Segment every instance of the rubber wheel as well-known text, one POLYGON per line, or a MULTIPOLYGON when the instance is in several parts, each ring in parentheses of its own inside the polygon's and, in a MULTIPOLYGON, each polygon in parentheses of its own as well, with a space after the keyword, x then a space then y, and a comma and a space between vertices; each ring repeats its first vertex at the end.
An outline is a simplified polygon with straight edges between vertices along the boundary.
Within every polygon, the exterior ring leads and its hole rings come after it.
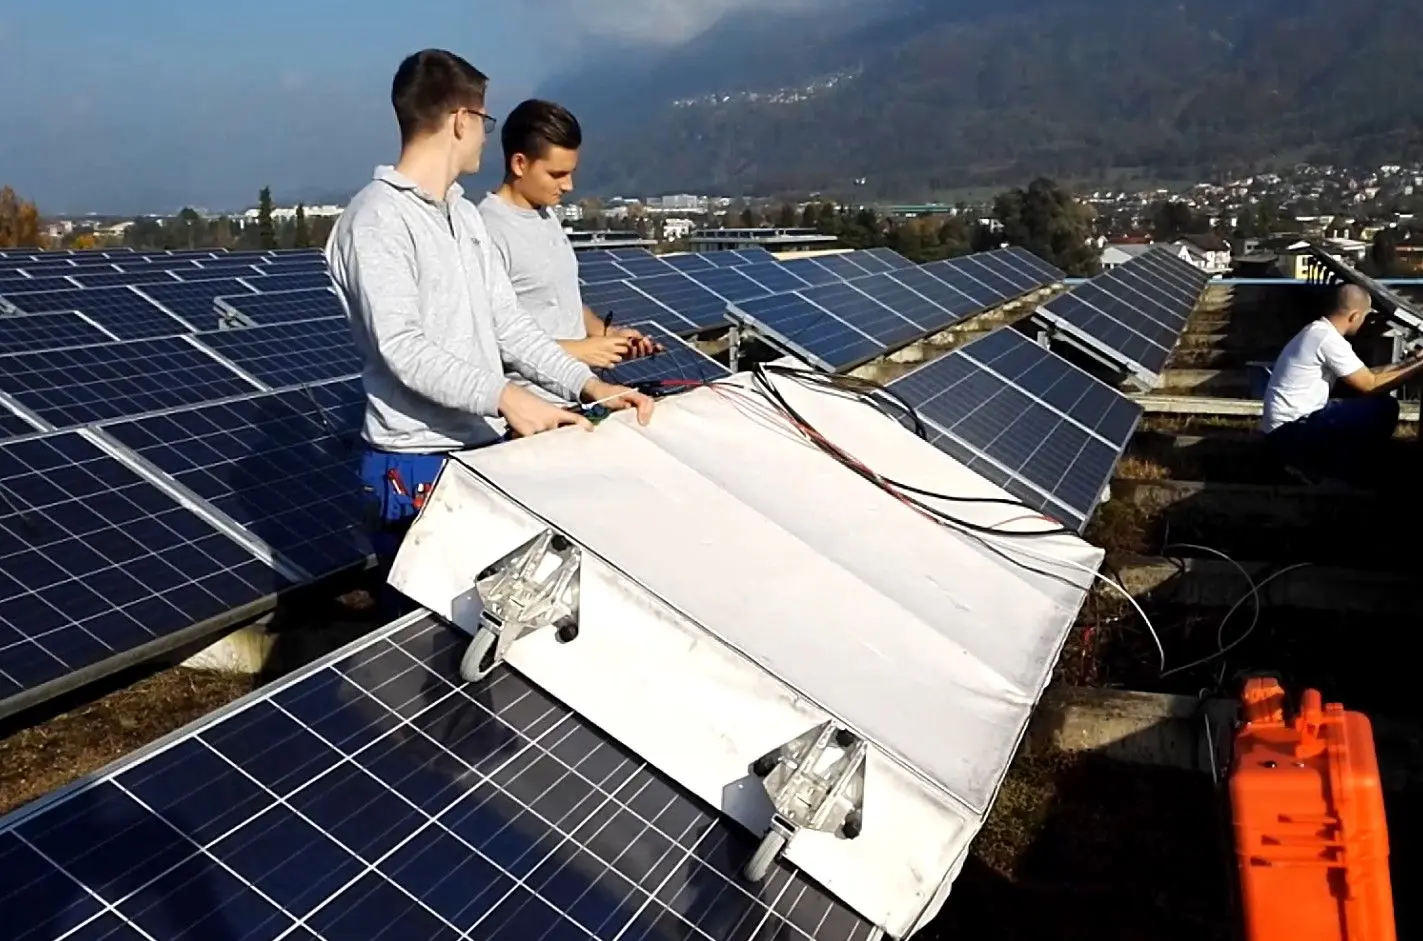
POLYGON ((467 682, 476 682, 486 677, 494 669, 497 650, 498 635, 487 629, 480 628, 473 636, 460 664, 460 676, 467 682))
POLYGON ((785 848, 788 842, 787 837, 773 829, 765 835, 755 852, 745 866, 743 872, 744 877, 751 882, 761 882, 768 874, 772 866, 785 848))

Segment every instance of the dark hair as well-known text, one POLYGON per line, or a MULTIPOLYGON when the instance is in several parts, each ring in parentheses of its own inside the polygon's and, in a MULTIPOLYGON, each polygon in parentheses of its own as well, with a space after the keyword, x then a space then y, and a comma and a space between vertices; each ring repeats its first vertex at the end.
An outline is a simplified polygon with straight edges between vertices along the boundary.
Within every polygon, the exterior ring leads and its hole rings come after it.
POLYGON ((505 119, 501 138, 505 162, 505 173, 510 173, 513 158, 517 153, 536 160, 546 155, 550 146, 576 150, 582 146, 582 131, 578 121, 567 109, 553 102, 531 99, 520 103, 505 119))
POLYGON ((395 74, 392 84, 391 97, 403 143, 435 130, 449 114, 462 108, 479 109, 484 106, 488 77, 462 58, 450 52, 437 49, 426 49, 411 55, 402 61, 395 74))

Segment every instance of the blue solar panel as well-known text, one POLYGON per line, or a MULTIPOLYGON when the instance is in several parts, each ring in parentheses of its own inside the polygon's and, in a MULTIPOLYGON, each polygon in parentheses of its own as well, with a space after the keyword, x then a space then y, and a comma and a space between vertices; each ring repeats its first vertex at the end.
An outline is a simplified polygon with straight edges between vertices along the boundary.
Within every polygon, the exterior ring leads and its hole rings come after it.
POLYGON ((67 312, 23 314, 0 317, 0 353, 18 352, 105 342, 114 338, 75 313, 67 312))
POLYGON ((661 345, 662 351, 648 356, 626 361, 611 369, 603 371, 603 378, 614 383, 632 386, 643 384, 687 382, 707 382, 730 375, 730 371, 690 344, 671 333, 659 324, 650 322, 631 325, 661 345))
POLYGON ((792 292, 810 285, 781 264, 773 261, 769 263, 750 265, 737 269, 740 274, 751 279, 764 288, 767 293, 775 294, 792 292))
POLYGON ((29 278, 17 276, 5 276, 0 278, 0 297, 5 297, 11 294, 20 293, 46 292, 50 291, 75 289, 76 284, 64 277, 51 277, 29 278))
POLYGON ((737 256, 746 264, 756 264, 767 263, 775 260, 775 256, 761 246, 751 246, 734 250, 730 254, 737 256))
POLYGON ((198 335, 199 340, 260 381, 274 388, 315 382, 347 376, 360 370, 361 362, 350 335, 350 328, 344 319, 326 318, 322 319, 206 332, 198 335))
POLYGON ((651 253, 646 248, 638 247, 625 247, 621 248, 606 249, 607 253, 613 260, 633 260, 651 256, 651 253))
POLYGON ((791 866, 779 861, 763 884, 748 885, 737 875, 757 843, 559 702, 503 666, 477 685, 463 684, 456 673, 463 640, 427 616, 416 616, 379 630, 249 702, 206 720, 166 747, 83 784, 45 807, 0 821, 0 861, 22 895, 8 924, 21 937, 57 937, 78 924, 85 939, 128 937, 214 939, 566 941, 717 938, 740 941, 871 941, 879 933, 791 866))
POLYGON ((980 312, 985 308, 981 304, 919 267, 913 267, 890 272, 885 276, 932 300, 939 306, 950 312, 957 319, 962 319, 980 312))
POLYGON ((626 270, 611 262, 595 262, 579 265, 580 278, 586 283, 592 284, 624 280, 631 276, 626 270))
POLYGON ((122 270, 133 272, 167 270, 178 272, 197 270, 197 266, 191 258, 162 255, 140 257, 133 260, 123 260, 116 262, 122 270))
POLYGON ((150 283, 169 283, 177 280, 166 270, 144 270, 93 272, 79 272, 69 275, 84 288, 96 288, 123 285, 138 285, 150 283))
MULTIPOLYGON (((875 341, 880 348, 874 355, 899 348, 923 336, 925 331, 904 316, 880 303, 851 284, 845 283, 808 289, 799 293, 803 297, 875 341)), ((852 368, 862 361, 832 357, 833 348, 809 348, 838 371, 852 368)))
POLYGON ((683 274, 675 273, 640 279, 636 283, 636 289, 658 301, 674 313, 676 318, 657 317, 653 319, 677 333, 685 333, 725 325, 726 302, 683 274))
POLYGON ((252 276, 259 277, 266 275, 262 267, 250 263, 214 261, 192 271, 176 272, 183 281, 190 283, 223 278, 232 278, 252 276))
POLYGON ((868 272, 853 261, 849 253, 819 255, 813 260, 842 280, 847 280, 859 277, 872 272, 868 272))
POLYGON ((1011 261, 1022 269, 1039 275, 1044 285, 1062 282, 1066 276, 1062 270, 1023 248, 1014 246, 1004 250, 1011 261))
POLYGON ((30 313, 54 311, 78 311, 114 335, 124 339, 134 339, 167 336, 189 331, 193 327, 168 314, 128 286, 7 295, 7 300, 20 311, 30 313))
POLYGON ((1000 278, 1006 284, 1009 296, 1018 296, 1044 286, 1041 280, 1037 275, 1020 270, 1016 265, 1012 264, 1002 249, 973 256, 974 260, 1000 278))
POLYGON ((962 259, 931 262, 920 269, 935 277, 969 297, 983 309, 993 306, 1003 300, 1003 296, 988 287, 969 273, 959 263, 962 259))
POLYGON ((250 290, 235 278, 216 278, 209 280, 164 284, 146 285, 140 288, 140 292, 197 329, 204 329, 216 326, 219 321, 219 315, 215 307, 215 300, 218 296, 247 294, 250 290))
POLYGON ((887 248, 873 248, 856 253, 856 260, 864 266, 864 258, 869 257, 886 266, 885 270, 897 270, 917 267, 915 263, 897 252, 887 248))
POLYGON ((273 273, 245 278, 247 283, 262 293, 286 292, 330 287, 332 283, 329 275, 324 269, 319 271, 284 273, 273 273))
POLYGON ((583 303, 601 317, 612 313, 615 322, 619 324, 646 321, 659 322, 678 332, 695 329, 696 325, 685 320, 665 306, 625 281, 619 281, 584 286, 581 290, 583 303))
POLYGON ((1160 248, 1076 287, 1041 307, 1039 317, 1058 333, 1077 341, 1153 386, 1185 329, 1189 317, 1208 277, 1160 248))
MULTIPOLYGON (((338 296, 328 286, 293 291, 253 294, 226 294, 217 302, 219 307, 230 312, 232 316, 244 318, 254 324, 261 325, 328 317, 345 317, 345 311, 338 296)), ((259 284, 259 279, 250 279, 247 284, 259 284)))
POLYGON ((259 266, 265 273, 272 276, 303 273, 324 272, 328 270, 324 257, 318 255, 310 257, 304 256, 280 257, 270 259, 259 266))
POLYGON ((664 260, 671 266, 682 272, 692 272, 712 269, 718 267, 701 254, 681 254, 677 255, 664 256, 664 260))
POLYGON ((164 409, 184 406, 252 391, 252 385, 184 337, 173 337, 0 355, 0 390, 11 395, 16 402, 56 428, 61 428, 164 409))
MULTIPOLYGON (((939 332, 956 322, 960 317, 894 279, 888 272, 855 280, 847 284, 873 299, 911 323, 916 327, 914 339, 939 332)), ((827 291, 836 291, 835 285, 816 290, 827 291)), ((887 347, 895 345, 887 341, 887 347)))
POLYGON ((1020 295, 1022 291, 1013 281, 994 271, 991 266, 985 263, 987 257, 984 253, 953 259, 951 263, 982 283, 996 295, 995 303, 1020 295))
POLYGON ((1141 407, 1011 329, 1002 329, 918 368, 890 384, 888 388, 912 407, 928 429, 930 442, 1030 506, 1079 531, 1094 510, 1140 416, 1141 407))
MULTIPOLYGON (((0 444, 0 715, 80 681, 75 671, 95 671, 125 655, 267 597, 282 586, 277 573, 236 542, 77 433, 61 433, 0 444)), ((35 902, 25 882, 6 881, 35 902)), ((0 863, 11 878, 15 870, 0 863)))
POLYGON ((867 272, 876 274, 894 270, 896 266, 889 263, 870 251, 852 251, 845 258, 867 272))
POLYGON ((649 255, 639 257, 623 258, 618 261, 617 266, 628 272, 634 278, 641 278, 671 273, 675 271, 662 259, 649 255))
POLYGON ((765 296, 769 293, 766 289, 737 270, 728 267, 691 273, 686 275, 726 300, 733 303, 765 296))
POLYGON ((822 265, 816 258, 800 258, 788 260, 782 263, 782 267, 802 280, 813 286, 818 286, 840 282, 846 279, 822 265))
POLYGON ((356 459, 347 446, 358 427, 338 428, 332 419, 348 420, 350 415, 324 409, 308 389, 268 393, 105 425, 103 430, 315 578, 365 562, 370 550, 363 532, 356 459))
POLYGON ((798 294, 785 294, 760 298, 735 305, 729 317, 752 328, 787 351, 822 369, 836 372, 850 364, 864 363, 885 351, 884 345, 798 294))

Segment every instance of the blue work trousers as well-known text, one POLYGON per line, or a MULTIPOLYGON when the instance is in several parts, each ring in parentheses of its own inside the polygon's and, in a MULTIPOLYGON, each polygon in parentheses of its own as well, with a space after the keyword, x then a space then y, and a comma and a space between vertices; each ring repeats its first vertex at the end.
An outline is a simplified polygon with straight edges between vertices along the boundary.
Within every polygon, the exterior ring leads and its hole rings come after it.
POLYGON ((414 609, 415 605, 389 585, 386 579, 399 548, 442 468, 446 457, 444 453, 412 453, 390 452, 366 446, 361 458, 360 473, 366 524, 377 560, 380 583, 378 602, 387 618, 394 619, 414 609))
POLYGON ((1367 483, 1377 476, 1386 457, 1386 447, 1396 428, 1399 416, 1399 402, 1387 394, 1332 400, 1322 409, 1280 427, 1269 433, 1267 439, 1282 461, 1308 474, 1335 478, 1358 483, 1367 483))

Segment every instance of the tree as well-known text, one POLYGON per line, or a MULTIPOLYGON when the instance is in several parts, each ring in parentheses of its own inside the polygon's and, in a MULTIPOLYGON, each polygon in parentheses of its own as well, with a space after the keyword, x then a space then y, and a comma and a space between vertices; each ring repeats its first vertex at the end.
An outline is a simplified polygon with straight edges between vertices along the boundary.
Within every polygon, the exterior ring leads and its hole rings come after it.
POLYGON ((1089 277, 1099 272, 1099 253, 1088 242, 1091 230, 1091 210, 1053 180, 1041 176, 1025 188, 1015 188, 1001 194, 994 200, 994 214, 1002 227, 1001 240, 1019 246, 1055 264, 1070 276, 1089 277))
POLYGON ((75 236, 72 241, 70 247, 76 250, 90 250, 96 248, 98 244, 97 240, 93 233, 82 233, 75 236))
POLYGON ((1396 273, 1398 266, 1398 237, 1396 231, 1390 228, 1383 228, 1375 235, 1369 252, 1369 263, 1374 277, 1389 277, 1396 273))
POLYGON ((17 193, 9 185, 0 189, 0 248, 42 247, 39 213, 34 203, 21 200, 17 193))
POLYGON ((1157 241, 1170 241, 1188 234, 1201 234, 1205 229, 1204 220, 1199 219, 1186 203, 1179 200, 1166 200, 1156 204, 1152 213, 1154 235, 1157 241))
POLYGON ((801 214, 800 225, 805 228, 809 228, 813 229, 818 228, 820 215, 818 205, 812 202, 806 204, 801 214))
POLYGON ((780 209, 776 225, 781 228, 792 228, 796 226, 797 220, 794 206, 785 203, 780 209))
POLYGON ((307 248, 312 244, 303 203, 297 205, 295 215, 294 248, 307 248))
POLYGON ((260 247, 265 250, 270 250, 278 247, 277 237, 273 219, 273 204, 270 187, 263 187, 259 194, 258 234, 260 247))
POLYGON ((745 228, 755 228, 759 226, 761 221, 760 216, 752 206, 748 205, 741 211, 740 218, 740 227, 745 228))

